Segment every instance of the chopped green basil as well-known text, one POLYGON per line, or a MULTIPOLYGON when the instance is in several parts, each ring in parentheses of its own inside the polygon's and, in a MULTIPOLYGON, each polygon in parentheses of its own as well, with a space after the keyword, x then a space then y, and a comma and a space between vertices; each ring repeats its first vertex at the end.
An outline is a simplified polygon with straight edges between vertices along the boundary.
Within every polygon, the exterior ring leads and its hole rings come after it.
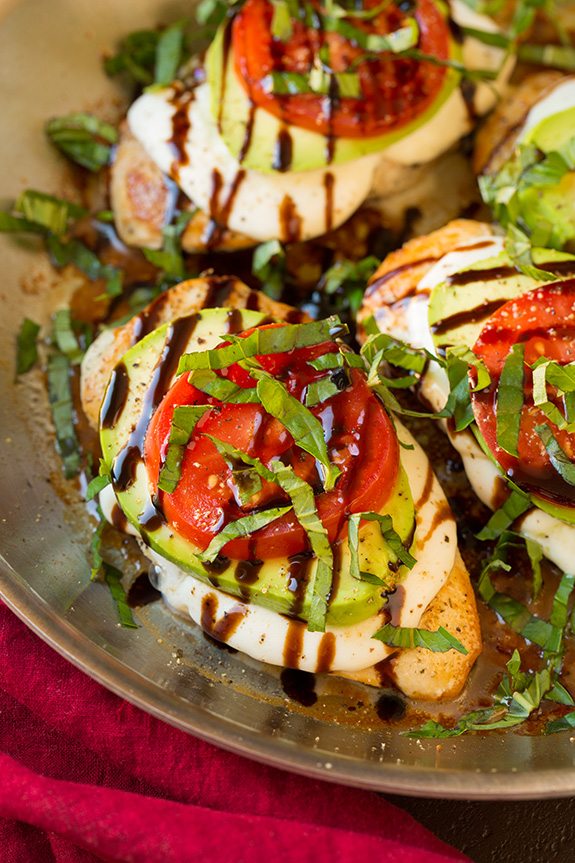
POLYGON ((91 501, 106 487, 111 483, 111 478, 110 474, 103 474, 95 477, 90 481, 86 489, 85 496, 85 501, 91 501))
POLYGON ((91 171, 97 171, 109 163, 112 147, 118 140, 117 130, 109 124, 90 114, 81 112, 55 118, 47 122, 45 129, 50 141, 72 160, 91 171))
POLYGON ((250 456, 211 436, 207 435, 232 468, 234 468, 234 460, 239 460, 253 468, 259 476, 268 481, 276 483, 289 496, 292 503, 294 514, 306 533, 312 550, 318 561, 316 572, 310 588, 311 593, 310 610, 308 618, 308 630, 313 631, 324 631, 327 612, 327 606, 333 578, 333 554, 327 532, 320 519, 317 511, 312 487, 298 476, 291 467, 274 460, 268 468, 258 459, 250 456))
MULTIPOLYGON (((307 362, 314 370, 319 371, 330 370, 343 367, 344 365, 344 355, 340 352, 329 352, 307 362)), ((360 368, 364 368, 363 363, 362 362, 360 368)))
POLYGON ((55 265, 61 267, 73 264, 91 280, 103 279, 106 284, 106 295, 111 296, 118 296, 122 290, 122 275, 119 269, 110 265, 102 264, 98 257, 80 241, 75 239, 65 241, 59 239, 55 234, 50 234, 46 241, 48 250, 55 265))
POLYGON ((277 520, 291 510, 291 506, 270 509, 250 514, 228 523, 212 540, 205 551, 198 553, 197 556, 201 562, 213 562, 225 545, 235 539, 249 536, 258 530, 277 520))
POLYGON ((468 652, 463 644, 443 627, 435 631, 430 631, 425 629, 395 626, 388 622, 372 636, 386 645, 403 649, 410 649, 420 647, 435 652, 444 652, 453 649, 465 656, 468 652))
POLYGON ((153 83, 156 60, 156 52, 160 34, 155 30, 144 30, 131 33, 121 40, 116 54, 104 60, 104 69, 109 76, 120 74, 125 74, 129 76, 137 83, 141 85, 148 85, 153 83))
MULTIPOLYGON (((27 190, 20 195, 15 204, 15 210, 23 216, 26 224, 34 225, 34 230, 46 230, 57 236, 65 233, 71 219, 80 217, 86 214, 85 209, 71 202, 34 190, 27 190)), ((24 225, 21 230, 28 230, 24 225)))
POLYGON ((81 360, 84 353, 78 342, 72 326, 71 313, 69 308, 64 308, 56 311, 53 316, 52 320, 53 326, 53 338, 60 352, 66 356, 72 365, 78 364, 81 360))
POLYGON ((103 574, 104 580, 108 586, 111 595, 115 603, 120 623, 124 627, 133 629, 138 627, 134 619, 130 608, 127 603, 126 593, 122 584, 122 573, 115 567, 105 561, 101 561, 101 570, 103 574))
POLYGON ((16 374, 19 375, 26 373, 35 365, 38 359, 37 339, 41 328, 38 324, 28 318, 24 318, 17 335, 16 366, 16 374))
POLYGON ((525 347, 524 343, 515 343, 504 363, 499 382, 497 396, 496 427, 497 445, 510 454, 517 457, 520 425, 524 400, 524 367, 525 347))
POLYGON ((496 510, 490 518, 488 522, 477 535, 477 539, 486 540, 497 539, 516 519, 532 507, 533 505, 529 496, 519 490, 513 489, 500 508, 496 510))
POLYGON ((229 380, 219 376, 214 372, 208 369, 198 369, 190 374, 189 379, 190 383, 202 392, 223 402, 236 404, 243 403, 260 403, 260 399, 255 387, 251 388, 243 388, 229 380))
POLYGON ((575 728, 575 711, 571 711, 558 719, 548 722, 545 728, 545 734, 551 734, 566 731, 570 731, 575 728))
POLYGON ((284 384, 262 369, 252 369, 251 374, 257 381, 257 393, 264 408, 269 414, 279 420, 294 438, 294 443, 314 457, 322 465, 324 485, 326 491, 331 491, 341 473, 340 468, 330 462, 322 424, 301 402, 289 393, 284 384))
POLYGON ((350 382, 347 374, 344 369, 340 369, 331 374, 310 383, 307 388, 305 402, 306 407, 313 407, 324 402, 337 395, 348 387, 350 382))
POLYGON ((265 294, 275 300, 279 300, 283 292, 286 275, 286 257, 284 248, 278 240, 271 240, 258 245, 254 250, 252 260, 252 274, 262 282, 262 289, 265 294))
POLYGON ((168 493, 174 493, 180 479, 182 462, 187 446, 199 420, 210 410, 210 406, 202 405, 180 405, 175 407, 172 419, 168 441, 168 445, 158 479, 158 488, 168 493))
POLYGON ((165 86, 173 81, 182 62, 184 49, 184 31, 188 20, 181 20, 169 26, 160 33, 157 43, 154 68, 154 83, 161 86, 165 86))
POLYGON ((392 517, 388 514, 383 515, 375 512, 363 512, 350 515, 348 519, 348 539, 350 551, 350 575, 354 578, 361 580, 359 561, 359 525, 361 521, 378 522, 383 539, 398 560, 410 570, 415 565, 416 560, 405 547, 399 535, 393 527, 392 517))
POLYGON ((49 401, 56 432, 56 442, 61 457, 66 478, 70 478, 78 474, 80 467, 80 449, 74 426, 74 412, 70 384, 70 362, 65 355, 57 353, 49 356, 47 371, 49 401))
POLYGON ((539 543, 529 538, 525 538, 525 545, 528 555, 533 576, 532 587, 532 593, 533 599, 537 599, 542 587, 542 582, 541 561, 543 557, 543 551, 539 543))
POLYGON ((535 426, 535 430, 543 443, 548 454, 551 463, 557 472, 562 478, 566 482, 571 485, 575 485, 575 464, 569 457, 562 448, 548 425, 542 425, 535 426))
POLYGON ((273 38, 284 42, 290 39, 293 30, 289 4, 286 0, 272 0, 273 9, 273 13, 271 25, 271 34, 273 38))
POLYGON ((233 343, 222 348, 185 354, 181 357, 177 373, 199 369, 224 369, 241 360, 260 355, 283 353, 319 344, 346 334, 348 330, 335 315, 325 320, 299 324, 287 324, 280 327, 255 329, 251 334, 243 338, 226 336, 233 343))

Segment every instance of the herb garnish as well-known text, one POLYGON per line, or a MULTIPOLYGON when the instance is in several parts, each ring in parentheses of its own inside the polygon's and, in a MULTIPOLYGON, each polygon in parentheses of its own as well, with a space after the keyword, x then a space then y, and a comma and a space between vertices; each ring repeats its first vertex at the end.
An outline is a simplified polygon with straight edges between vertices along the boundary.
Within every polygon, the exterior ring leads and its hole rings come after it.
POLYGON ((234 521, 228 522, 212 539, 205 551, 196 554, 201 562, 213 562, 225 544, 237 538, 249 537, 254 532, 264 527, 280 518, 292 509, 292 506, 269 509, 244 516, 234 521))
POLYGON ((211 407, 203 405, 181 405, 175 407, 171 424, 167 449, 158 480, 158 488, 168 493, 174 492, 180 480, 182 463, 185 451, 198 422, 211 407))
POLYGON ((109 163, 112 147, 118 141, 118 132, 113 126, 88 113, 73 113, 63 117, 55 118, 47 122, 45 128, 50 141, 67 156, 77 163, 91 171, 97 171, 109 163))
POLYGON ((238 469, 233 460, 238 460, 251 467, 258 476, 268 481, 276 483, 290 498, 295 516, 306 532, 311 548, 318 561, 315 576, 310 588, 310 609, 308 617, 308 630, 313 631, 324 631, 327 612, 327 604, 333 578, 333 554, 326 529, 320 519, 316 508, 313 488, 298 476, 292 468, 278 461, 273 461, 268 468, 259 459, 252 457, 214 437, 207 435, 227 461, 234 475, 238 469))
POLYGON ((497 396, 496 426, 497 444, 509 454, 518 457, 518 446, 520 425, 524 400, 524 366, 525 346, 522 342, 513 345, 505 361, 499 380, 497 396))
POLYGON ((452 649, 464 655, 468 653, 467 648, 454 636, 441 626, 435 631, 418 628, 395 626, 388 622, 372 636, 386 645, 403 649, 410 649, 420 647, 435 652, 442 653, 452 649))
POLYGON ((399 561, 409 569, 412 569, 416 561, 404 544, 401 538, 394 528, 392 517, 388 514, 383 514, 372 512, 352 513, 348 518, 348 538, 350 553, 350 574, 354 579, 364 580, 360 571, 359 558, 359 526, 361 521, 376 522, 379 526, 384 541, 395 557, 395 562, 399 561))
POLYGON ((16 368, 16 374, 19 375, 26 373, 35 365, 38 359, 37 339, 41 328, 38 324, 28 318, 24 318, 21 324, 17 337, 16 368))
POLYGON ((70 362, 64 354, 54 353, 48 358, 47 375, 49 400, 55 427, 57 447, 61 457, 66 478, 71 478, 79 472, 81 462, 79 445, 74 426, 74 411, 70 386, 70 375, 71 367, 70 362))

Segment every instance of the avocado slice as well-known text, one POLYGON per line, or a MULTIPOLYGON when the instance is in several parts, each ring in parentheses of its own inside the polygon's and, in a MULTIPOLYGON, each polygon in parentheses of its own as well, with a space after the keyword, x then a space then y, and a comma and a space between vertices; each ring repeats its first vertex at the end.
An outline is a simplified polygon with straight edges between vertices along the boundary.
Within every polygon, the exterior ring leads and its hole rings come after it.
MULTIPOLYGON (((129 521, 149 547, 194 576, 227 592, 280 613, 295 614, 305 620, 309 614, 311 586, 317 564, 315 557, 280 558, 264 561, 260 568, 243 561, 223 561, 221 565, 204 566, 196 556, 197 548, 160 519, 152 515, 155 511, 152 499, 153 489, 144 463, 139 459, 133 473, 134 481, 123 491, 115 481, 114 488, 118 502, 129 521), (300 578, 307 585, 304 593, 293 589, 300 578)), ((152 379, 159 369, 169 341, 171 324, 166 324, 152 332, 128 351, 121 360, 125 396, 122 409, 112 423, 101 422, 100 440, 106 467, 114 473, 138 422, 152 379)), ((346 537, 338 543, 339 566, 327 619, 331 625, 351 625, 373 616, 385 602, 381 585, 356 580, 349 574, 350 552, 348 543, 346 537)), ((360 569, 380 577, 391 588, 402 572, 394 572, 395 557, 384 541, 377 523, 366 523, 360 527, 359 542, 360 569)), ((194 328, 188 340, 177 346, 180 353, 211 349, 225 338, 229 319, 229 309, 210 309, 198 313, 194 328)), ((410 542, 414 521, 414 510, 407 477, 401 468, 392 494, 381 512, 392 515, 394 528, 404 542, 410 542)), ((257 325, 263 320, 263 314, 242 309, 242 329, 257 325)), ((104 406, 111 400, 109 391, 104 399, 104 406)), ((108 389, 115 386, 113 376, 108 389)), ((173 374, 166 387, 176 378, 173 374)))
MULTIPOLYGON (((462 268, 456 275, 439 284, 432 290, 429 303, 428 319, 436 349, 443 352, 450 346, 460 345, 472 347, 476 341, 489 316, 494 313, 499 306, 537 286, 532 278, 516 270, 507 253, 503 251, 497 255, 483 259, 466 268, 462 268)), ((558 280, 575 274, 575 256, 549 249, 533 249, 533 260, 537 266, 553 271, 555 265, 558 280)))
MULTIPOLYGON (((211 91, 212 111, 222 137, 231 153, 241 161, 242 167, 268 173, 277 170, 277 149, 285 133, 286 124, 263 108, 254 106, 235 71, 233 48, 227 45, 226 30, 232 24, 225 22, 220 27, 207 52, 205 69, 211 91)), ((336 138, 331 156, 327 138, 321 134, 289 124, 287 128, 291 139, 291 158, 289 170, 300 171, 316 169, 356 159, 382 150, 419 128, 435 114, 451 94, 458 83, 459 74, 449 67, 441 90, 430 107, 410 123, 395 131, 374 137, 350 138, 336 138)), ((450 54, 451 59, 460 59, 461 48, 451 39, 450 54)))

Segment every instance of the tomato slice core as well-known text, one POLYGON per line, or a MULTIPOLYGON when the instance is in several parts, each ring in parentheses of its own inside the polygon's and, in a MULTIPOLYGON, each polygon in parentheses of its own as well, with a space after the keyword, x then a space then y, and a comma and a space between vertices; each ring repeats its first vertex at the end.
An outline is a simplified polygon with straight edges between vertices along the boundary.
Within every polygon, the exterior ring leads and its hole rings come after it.
MULTIPOLYGON (((537 288, 504 304, 488 321, 473 348, 473 352, 484 361, 492 379, 489 388, 472 394, 473 413, 480 431, 490 450, 506 474, 520 486, 554 502, 575 506, 575 487, 566 482, 553 467, 544 445, 534 428, 539 425, 547 425, 569 458, 575 462, 575 434, 559 429, 533 402, 533 378, 530 366, 542 356, 564 365, 575 361, 575 280, 571 279, 537 288), (525 344, 524 391, 524 403, 521 416, 517 458, 506 452, 497 444, 496 419, 499 380, 505 361, 515 343, 525 344)), ((565 414, 565 407, 562 396, 548 388, 549 399, 565 414)))
MULTIPOLYGON (((158 492, 159 503, 169 524, 203 551, 224 525, 260 508, 289 505, 289 497, 274 483, 264 482, 260 491, 245 504, 240 501, 231 470, 206 434, 213 435, 267 464, 278 457, 314 488, 317 510, 332 543, 342 534, 347 513, 380 509, 389 496, 396 481, 399 463, 398 443, 391 421, 384 409, 367 385, 364 373, 351 368, 347 387, 310 410, 322 424, 330 459, 341 468, 341 474, 332 492, 323 491, 315 459, 297 446, 288 430, 258 404, 224 404, 195 389, 186 373, 175 381, 152 418, 145 441, 145 461, 150 479, 156 489, 159 473, 166 453, 174 409, 178 405, 210 403, 214 406, 198 423, 184 454, 180 479, 174 493, 158 492)), ((307 535, 291 511, 280 519, 244 538, 228 542, 221 553, 233 559, 265 559, 296 554, 310 549, 307 535)), ((321 345, 258 358, 264 368, 274 367, 274 372, 294 397, 304 402, 308 385, 327 374, 308 365, 309 360, 338 349, 332 341, 321 345)), ((241 386, 254 386, 254 379, 244 380, 245 369, 232 365, 224 373, 241 386)))
MULTIPOLYGON (((357 138, 377 136, 397 130, 414 120, 429 108, 442 88, 448 70, 443 66, 382 52, 373 59, 360 61, 366 51, 339 33, 308 27, 303 21, 292 19, 292 35, 284 43, 272 37, 273 4, 267 0, 247 0, 235 18, 232 27, 232 44, 236 72, 252 102, 288 123, 331 137, 357 138), (334 92, 329 96, 312 93, 280 95, 269 92, 265 79, 273 72, 294 72, 308 75, 321 48, 328 51, 333 72, 349 71, 356 63, 362 95, 360 99, 343 97, 334 92)), ((418 50, 444 60, 449 58, 450 36, 448 23, 433 0, 417 0, 413 13, 405 13, 392 2, 369 20, 349 18, 350 25, 369 34, 386 35, 404 26, 408 16, 414 15, 419 28, 418 50)), ((364 11, 381 5, 380 0, 365 0, 364 11)))

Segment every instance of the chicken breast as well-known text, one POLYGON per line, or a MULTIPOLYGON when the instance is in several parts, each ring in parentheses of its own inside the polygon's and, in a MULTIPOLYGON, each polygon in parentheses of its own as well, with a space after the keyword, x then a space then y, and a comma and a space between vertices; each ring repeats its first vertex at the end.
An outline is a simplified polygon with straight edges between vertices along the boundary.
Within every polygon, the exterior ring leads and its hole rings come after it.
POLYGON ((386 661, 384 670, 378 665, 353 674, 345 674, 349 678, 374 686, 381 685, 382 669, 386 679, 392 679, 399 689, 409 697, 430 701, 447 700, 458 696, 466 683, 469 674, 482 648, 481 629, 473 590, 468 571, 458 551, 454 567, 446 583, 428 606, 420 623, 420 628, 432 631, 442 627, 457 637, 467 650, 467 655, 451 650, 444 653, 435 653, 423 648, 399 650, 390 660, 386 661))
POLYGON ((163 243, 163 229, 170 222, 176 203, 192 215, 182 235, 181 241, 183 250, 189 253, 199 253, 208 251, 235 251, 256 245, 256 241, 242 234, 217 226, 207 214, 196 208, 187 198, 183 205, 177 199, 179 191, 173 182, 169 181, 124 123, 120 129, 120 135, 110 173, 110 197, 118 235, 127 246, 159 250, 163 243))
POLYGON ((475 140, 474 167, 477 174, 485 173, 490 174, 496 173, 507 159, 511 156, 517 137, 531 108, 544 94, 565 77, 560 71, 546 70, 529 76, 512 91, 504 96, 479 130, 475 140))

